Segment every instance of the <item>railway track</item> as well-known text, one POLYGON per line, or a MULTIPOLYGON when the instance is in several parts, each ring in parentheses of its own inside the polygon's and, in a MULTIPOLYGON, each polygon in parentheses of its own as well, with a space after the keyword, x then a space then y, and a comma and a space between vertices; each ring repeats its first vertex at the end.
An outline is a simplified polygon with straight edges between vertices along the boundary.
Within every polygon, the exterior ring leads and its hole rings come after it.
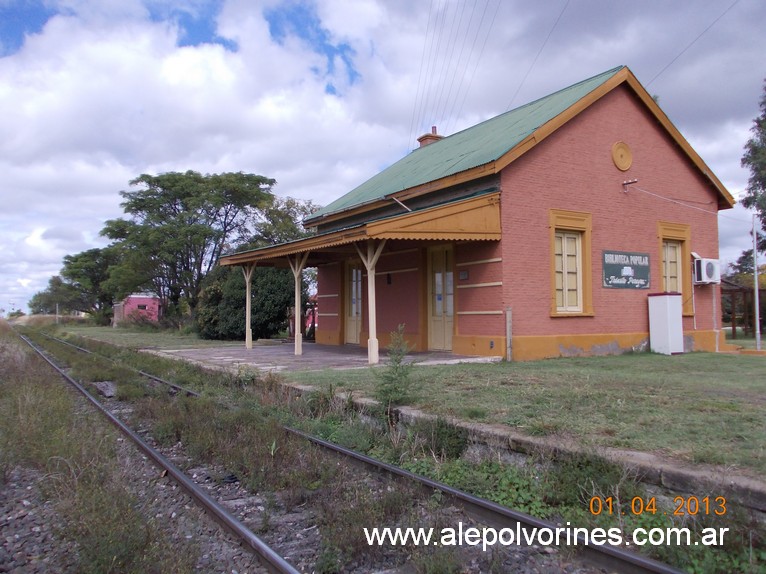
MULTIPOLYGON (((309 442, 336 455, 345 458, 366 469, 384 473, 415 484, 429 492, 438 491, 478 523, 497 529, 510 529, 515 532, 524 532, 529 537, 544 529, 556 531, 557 525, 472 495, 431 479, 415 474, 393 465, 372 458, 290 427, 283 427, 285 432, 309 442)), ((116 426, 140 447, 157 465, 167 469, 169 474, 221 523, 238 536, 261 557, 272 572, 296 572, 283 560, 260 539, 202 491, 183 473, 158 452, 142 441, 140 437, 110 413, 77 382, 72 379, 52 361, 31 341, 22 335, 23 339, 92 403, 116 426)), ((633 573, 678 574, 682 571, 621 547, 587 544, 584 536, 578 535, 574 546, 580 551, 578 558, 602 571, 633 573)), ((139 370, 143 375, 190 396, 200 396, 194 392, 139 370)), ((60 339, 45 335, 50 339, 70 346, 81 352, 94 354, 89 350, 60 339)))
MULTIPOLYGON (((197 392, 139 369, 135 369, 120 363, 120 365, 131 370, 156 383, 166 386, 174 392, 180 392, 188 396, 193 396, 198 397, 201 395, 197 392)), ((45 333, 41 333, 45 338, 70 347, 82 353, 98 356, 100 358, 116 363, 112 358, 96 353, 90 350, 72 343, 63 339, 51 336, 45 333)))
POLYGON ((211 497, 169 460, 146 442, 135 432, 109 411, 78 382, 71 377, 52 360, 33 342, 27 336, 18 335, 62 377, 74 388, 113 425, 133 443, 145 455, 164 471, 212 517, 241 541, 245 546, 250 548, 267 570, 275 574, 298 574, 298 571, 260 538, 243 524, 225 508, 211 497))

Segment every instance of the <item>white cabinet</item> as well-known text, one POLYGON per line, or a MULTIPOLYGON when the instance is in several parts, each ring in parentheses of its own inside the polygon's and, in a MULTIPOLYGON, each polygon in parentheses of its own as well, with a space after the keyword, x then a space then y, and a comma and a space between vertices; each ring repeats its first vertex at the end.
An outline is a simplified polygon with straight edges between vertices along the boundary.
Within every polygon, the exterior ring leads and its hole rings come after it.
POLYGON ((684 352, 682 313, 682 293, 657 293, 648 295, 649 311, 650 349, 654 352, 668 355, 684 352))

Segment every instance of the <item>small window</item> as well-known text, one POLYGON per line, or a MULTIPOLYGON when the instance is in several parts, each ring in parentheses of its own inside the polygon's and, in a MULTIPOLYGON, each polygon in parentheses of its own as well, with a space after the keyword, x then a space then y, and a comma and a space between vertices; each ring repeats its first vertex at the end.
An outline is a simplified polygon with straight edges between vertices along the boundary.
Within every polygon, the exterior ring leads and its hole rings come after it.
POLYGON ((682 282, 681 258, 682 248, 681 242, 672 240, 665 240, 663 243, 663 290, 667 292, 681 292, 683 283, 682 282))
POLYGON ((139 304, 138 306, 137 304, 137 309, 140 310, 147 310, 147 305, 145 304, 139 304))
POLYGON ((555 274, 556 308, 558 312, 582 312, 582 267, 581 263, 582 241, 580 232, 566 232, 560 231, 555 233, 555 274))
POLYGON ((683 314, 691 317, 694 313, 692 290, 691 261, 691 227, 687 224, 660 221, 657 225, 657 231, 660 260, 659 275, 661 279, 660 289, 667 292, 677 292, 682 294, 682 302, 683 314))
POLYGON ((549 223, 551 247, 551 298, 550 311, 552 317, 593 316, 591 258, 592 217, 590 213, 553 209, 549 213, 549 223))

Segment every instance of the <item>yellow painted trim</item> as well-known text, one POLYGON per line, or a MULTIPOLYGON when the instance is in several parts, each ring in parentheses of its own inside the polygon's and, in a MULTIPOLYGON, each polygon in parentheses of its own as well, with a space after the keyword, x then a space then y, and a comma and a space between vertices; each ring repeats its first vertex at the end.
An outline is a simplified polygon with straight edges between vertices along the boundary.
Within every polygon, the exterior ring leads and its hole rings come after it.
POLYGON ((592 298, 593 287, 592 282, 592 254, 591 250, 592 218, 591 213, 556 209, 550 209, 549 214, 550 284, 550 317, 572 317, 593 316, 594 312, 592 298), (561 312, 557 310, 555 287, 555 235, 558 230, 565 231, 576 231, 582 233, 581 241, 582 257, 582 310, 578 312, 561 312))
POLYGON ((503 286, 502 280, 497 282, 493 282, 481 283, 472 284, 458 285, 457 287, 458 289, 477 288, 503 286))
POLYGON ((392 218, 366 223, 367 235, 372 238, 437 240, 478 239, 500 240, 502 232, 500 218, 500 193, 491 194, 465 200, 392 218))
MULTIPOLYGON (((384 271, 376 271, 375 276, 384 276, 388 274, 397 274, 413 272, 420 270, 416 267, 411 268, 401 269, 396 270, 384 271)), ((367 273, 363 274, 366 278, 367 273)))
MULTIPOLYGON (((426 276, 427 280, 426 288, 427 302, 427 312, 426 325, 427 329, 426 348, 430 350, 435 350, 432 344, 433 304, 433 260, 432 253, 438 250, 448 254, 451 262, 451 268, 449 269, 445 266, 444 272, 452 272, 454 278, 455 268, 454 245, 452 243, 432 246, 426 249, 426 254, 427 262, 426 266, 427 272, 426 276)), ((449 345, 445 345, 444 351, 452 351, 452 341, 457 333, 457 322, 454 317, 458 315, 457 310, 460 304, 457 291, 454 287, 453 281, 453 315, 451 316, 452 326, 449 345)), ((447 317, 446 313, 441 316, 447 317)))
MULTIPOLYGON (((352 243, 366 239, 365 227, 361 227, 340 231, 326 235, 309 237, 305 239, 267 248, 242 252, 219 258, 219 264, 223 266, 234 265, 240 265, 267 260, 272 260, 299 253, 314 251, 328 247, 352 243)), ((279 265, 285 266, 283 262, 279 265)))
POLYGON ((318 236, 310 237, 297 241, 271 247, 237 253, 219 258, 219 264, 223 266, 243 265, 255 262, 267 262, 276 266, 286 266, 281 259, 287 255, 317 251, 330 247, 354 243, 367 239, 403 239, 451 241, 460 240, 500 240, 502 232, 500 218, 500 193, 498 192, 417 211, 399 216, 362 224, 358 227, 318 236))
MULTIPOLYGON (((512 340, 512 353, 514 361, 522 361, 571 356, 593 356, 615 354, 636 350, 649 350, 649 332, 638 332, 636 333, 535 336, 514 336, 512 340)), ((719 349, 722 341, 721 333, 713 331, 686 331, 683 336, 688 351, 695 351, 716 352, 716 335, 719 339, 719 349)))
MULTIPOLYGON (((359 323, 359 342, 348 341, 349 329, 349 303, 352 297, 351 281, 352 275, 354 269, 364 269, 365 266, 357 259, 349 259, 344 266, 344 274, 343 278, 345 282, 343 286, 343 305, 341 314, 342 320, 343 337, 342 341, 345 344, 362 344, 362 327, 364 323, 364 312, 366 304, 366 293, 363 285, 361 288, 361 314, 358 319, 359 323)), ((360 277, 364 277, 363 273, 360 277)))
POLYGON ((692 277, 691 236, 691 227, 687 224, 672 222, 659 221, 657 224, 658 250, 659 255, 656 267, 661 283, 663 279, 663 240, 677 241, 681 243, 681 261, 680 261, 682 276, 682 305, 683 315, 688 316, 694 316, 694 311, 692 291, 693 287, 692 277))
MULTIPOLYGON (((420 333, 405 333, 404 337, 409 347, 410 351, 421 352, 428 350, 420 344, 420 333)), ((387 349, 391 343, 391 333, 387 332, 378 332, 379 349, 387 349)), ((364 337, 364 342, 361 346, 366 347, 369 333, 363 332, 364 337)))
MULTIPOLYGON (((428 248, 421 248, 420 259, 420 280, 419 299, 420 303, 419 310, 419 349, 427 351, 428 345, 429 297, 430 281, 428 270, 430 258, 428 248)), ((455 306, 457 306, 457 300, 455 300, 455 306)))
POLYGON ((324 330, 317 328, 315 335, 315 340, 317 344, 333 345, 338 346, 341 344, 341 335, 340 331, 334 331, 324 330))
POLYGON ((506 336, 472 336, 454 335, 452 353, 459 355, 467 355, 504 357, 506 346, 506 336))
POLYGON ((592 355, 615 354, 636 348, 648 348, 648 333, 624 333, 622 334, 554 335, 544 336, 514 336, 512 340, 512 358, 516 361, 534 360, 566 356, 587 356, 592 355))
POLYGON ((459 267, 475 265, 490 263, 502 262, 502 258, 498 257, 499 258, 494 258, 481 260, 477 260, 458 263, 457 262, 456 267, 459 267))
MULTIPOLYGON (((625 68, 617 72, 614 76, 563 112, 539 128, 497 160, 453 175, 402 191, 391 196, 401 200, 408 199, 498 173, 518 158, 522 156, 564 125, 609 93, 624 83, 629 87, 713 187, 719 195, 718 201, 719 209, 727 209, 733 207, 735 200, 722 183, 691 146, 629 69, 625 68)), ((380 200, 355 209, 330 215, 322 219, 320 223, 327 223, 378 208, 389 203, 385 200, 380 200)))
POLYGON ((411 248, 413 249, 408 249, 397 251, 392 251, 383 253, 382 252, 380 256, 381 258, 391 256, 398 256, 419 251, 419 249, 415 248, 411 248))
POLYGON ((466 315, 502 315, 505 313, 501 310, 489 310, 485 311, 458 311, 456 314, 461 316, 466 315))

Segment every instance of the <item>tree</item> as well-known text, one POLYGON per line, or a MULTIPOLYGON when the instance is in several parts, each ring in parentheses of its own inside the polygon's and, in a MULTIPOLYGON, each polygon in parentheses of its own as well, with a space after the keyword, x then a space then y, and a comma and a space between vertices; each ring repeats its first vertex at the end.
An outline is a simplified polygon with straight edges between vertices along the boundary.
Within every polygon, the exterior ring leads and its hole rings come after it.
MULTIPOLYGON (((245 335, 244 303, 246 295, 246 286, 241 268, 217 267, 208 277, 201 295, 196 321, 197 330, 202 338, 221 339, 242 339, 245 335)), ((287 327, 287 309, 294 304, 294 279, 291 270, 262 267, 257 267, 252 278, 252 311, 251 326, 254 338, 264 338, 272 336, 287 327)), ((301 221, 309 214, 316 210, 317 206, 309 201, 275 197, 272 202, 261 211, 261 218, 250 241, 238 247, 236 251, 258 248, 302 238, 312 234, 302 226, 301 221)), ((306 304, 308 300, 307 281, 302 285, 302 299, 306 304)))
POLYGON ((95 248, 73 255, 64 256, 64 265, 61 271, 61 277, 79 293, 80 311, 90 313, 98 323, 108 324, 110 318, 115 297, 113 292, 108 283, 111 268, 119 263, 120 258, 118 250, 114 248, 95 248))
MULTIPOLYGON (((244 277, 240 268, 219 267, 212 271, 201 294, 196 320, 196 328, 201 337, 207 339, 218 339, 241 340, 245 337, 245 325, 244 304, 246 296, 246 289, 244 277)), ((252 279, 252 304, 251 327, 254 338, 267 338, 287 328, 288 310, 294 303, 294 280, 291 270, 263 267, 255 270, 252 279)), ((303 301, 307 301, 308 294, 304 284, 302 296, 303 301)))
POLYGON ((319 206, 309 200, 305 201, 288 197, 284 198, 274 197, 272 201, 262 210, 262 219, 256 227, 255 232, 250 241, 244 248, 252 248, 268 246, 283 243, 312 235, 313 232, 303 228, 302 221, 313 212, 318 210, 319 206))
POLYGON ((60 276, 54 276, 49 279, 48 287, 44 290, 35 294, 28 303, 31 314, 53 314, 57 312, 64 314, 68 314, 82 309, 85 305, 82 299, 82 294, 72 285, 63 281, 60 276))
POLYGON ((192 171, 183 173, 171 172, 155 176, 143 174, 129 183, 133 186, 142 186, 138 191, 121 191, 125 200, 121 205, 130 219, 108 220, 101 234, 114 240, 116 245, 130 253, 123 263, 111 272, 112 285, 123 292, 150 288, 164 299, 170 312, 180 309, 182 301, 187 303, 193 315, 197 307, 203 278, 215 266, 226 245, 247 240, 251 235, 260 210, 269 205, 273 198, 270 190, 276 181, 258 175, 241 173, 229 173, 205 175, 192 171))
MULTIPOLYGON (((766 81, 764 81, 764 92, 760 101, 760 114, 754 121, 751 130, 752 136, 745 146, 745 153, 741 160, 742 166, 749 168, 750 172, 746 193, 741 202, 747 208, 754 209, 759 218, 762 227, 766 227, 766 81)), ((758 240, 758 251, 766 251, 766 237, 760 236, 758 240)))

